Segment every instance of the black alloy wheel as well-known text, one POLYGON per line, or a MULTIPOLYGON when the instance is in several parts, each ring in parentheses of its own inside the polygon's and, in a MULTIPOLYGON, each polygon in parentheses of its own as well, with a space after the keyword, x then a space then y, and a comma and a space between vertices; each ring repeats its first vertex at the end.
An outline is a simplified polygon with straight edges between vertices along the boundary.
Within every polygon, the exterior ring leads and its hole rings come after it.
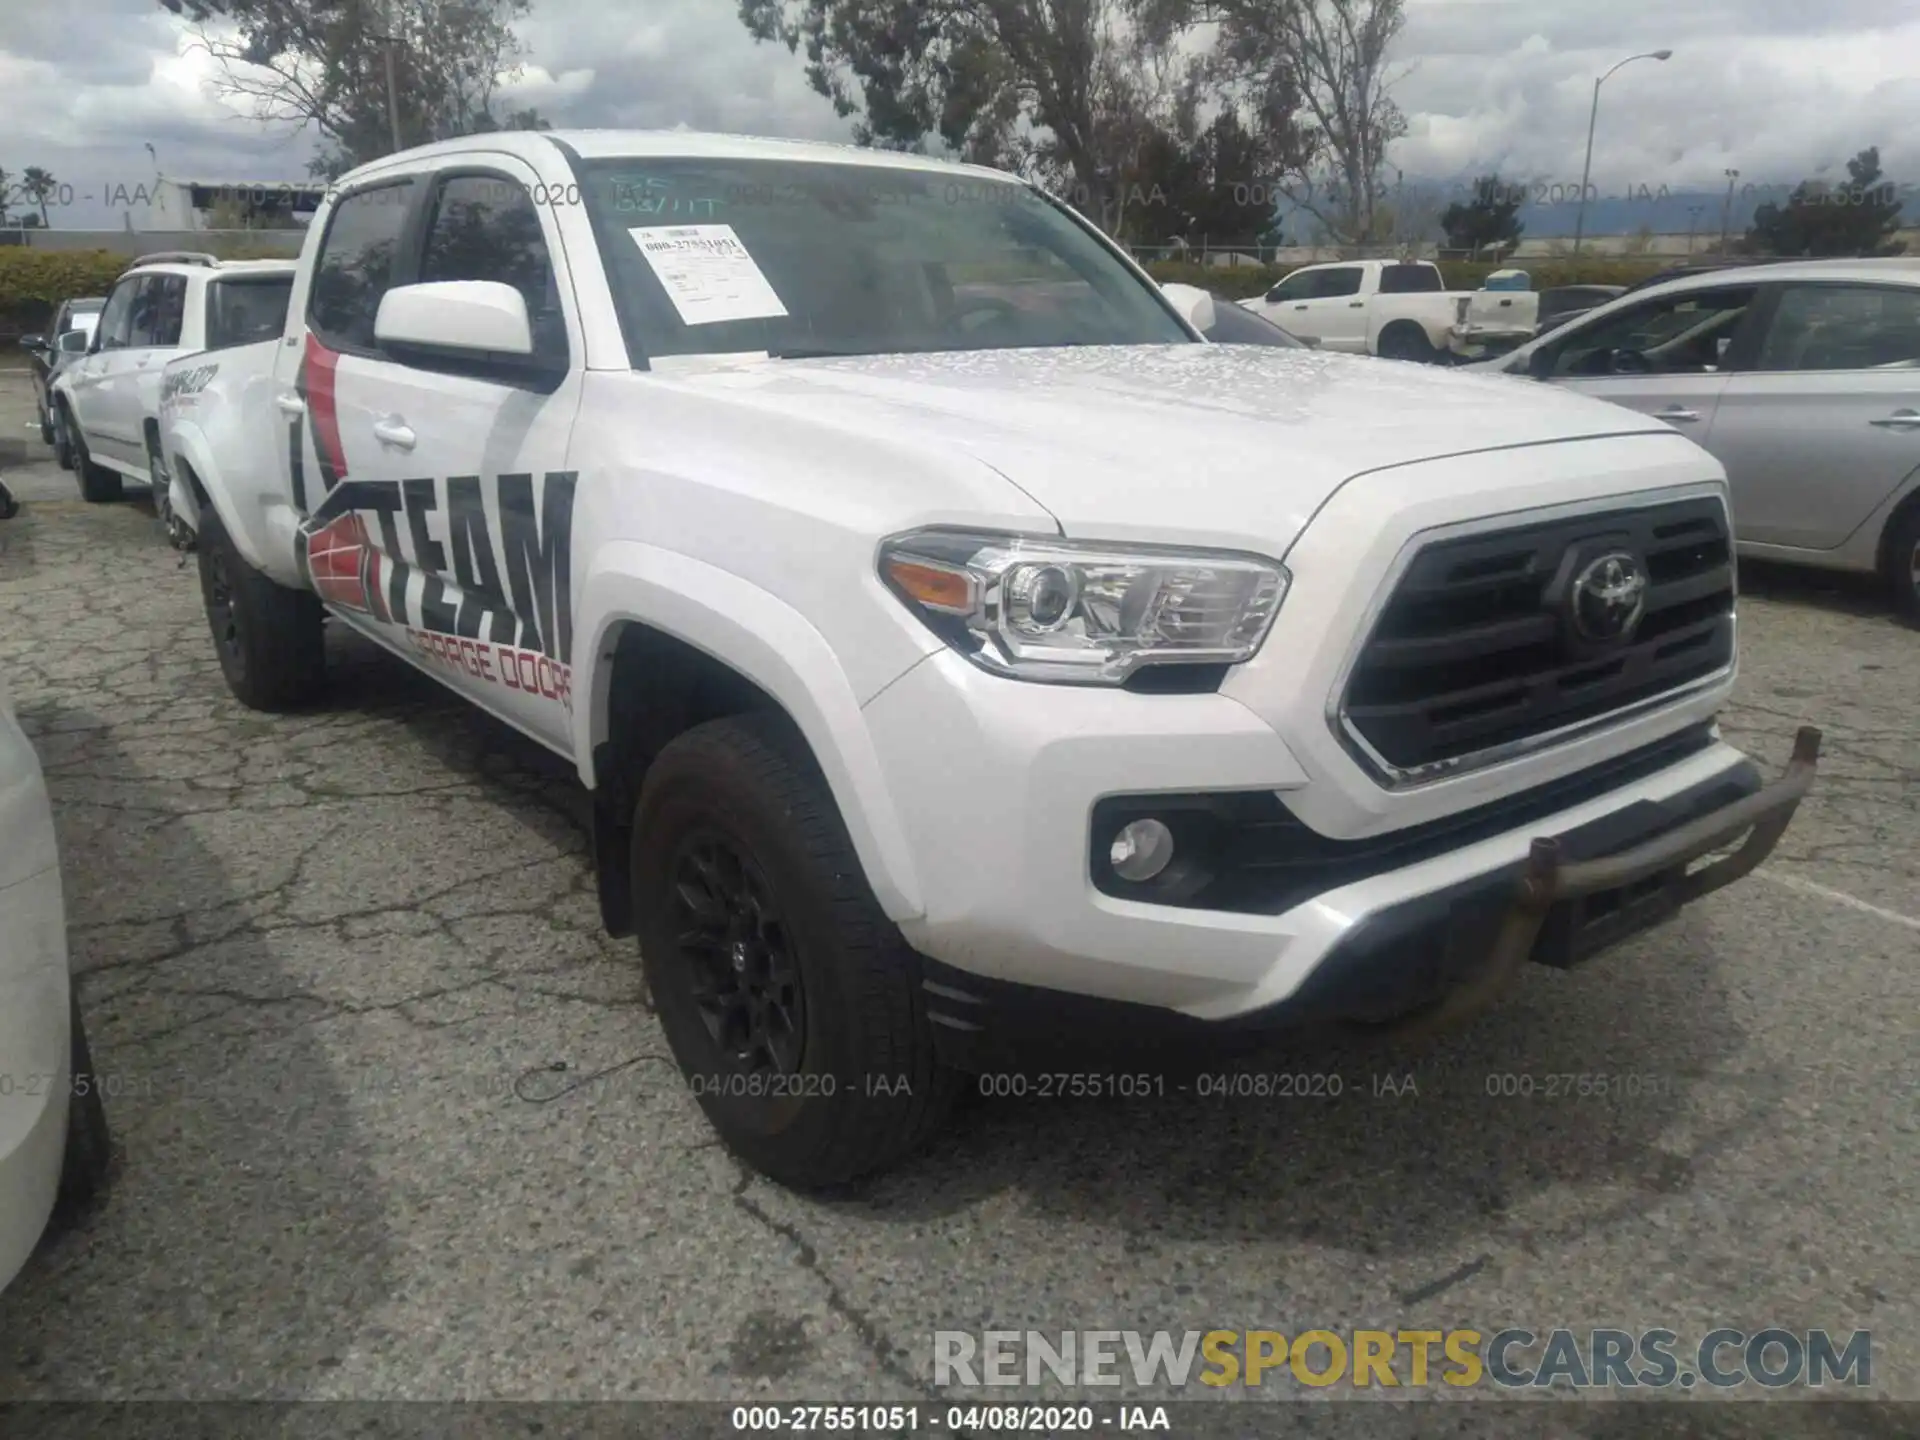
POLYGON ((702 828, 689 835, 676 852, 673 889, 673 922, 682 958, 687 967, 694 1001, 711 1041, 743 1074, 799 1075, 804 1053, 806 1015, 803 983, 788 930, 761 868, 717 830, 702 828))

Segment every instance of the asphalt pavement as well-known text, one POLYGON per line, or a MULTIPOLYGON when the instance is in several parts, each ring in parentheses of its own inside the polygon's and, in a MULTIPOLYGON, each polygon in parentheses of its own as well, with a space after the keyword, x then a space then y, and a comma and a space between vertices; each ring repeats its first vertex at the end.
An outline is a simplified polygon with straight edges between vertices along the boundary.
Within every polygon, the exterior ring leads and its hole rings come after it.
MULTIPOLYGON (((79 1229, 50 1239, 0 1301, 0 1399, 892 1399, 940 1404, 931 1369, 934 1330, 1622 1327, 1872 1330, 1874 1395, 1920 1401, 1920 1046, 1920 636, 1896 625, 1870 589, 1783 571, 1745 576, 1742 679, 1724 729, 1775 772, 1802 722, 1826 729, 1824 777, 1768 866, 1653 932, 1571 974, 1533 969, 1497 1012, 1416 1052, 1309 1036, 1241 1070, 1325 1077, 1307 1098, 986 1099, 964 1109, 940 1145, 896 1172, 829 1200, 801 1198, 745 1173, 712 1139, 651 1018, 632 947, 598 932, 583 794, 567 766, 352 636, 331 637, 335 684, 322 712, 280 719, 244 711, 221 684, 191 563, 167 547, 143 497, 88 506, 29 431, 25 373, 0 370, 0 469, 26 508, 0 527, 0 661, 53 787, 69 895, 72 952, 119 1152, 111 1192, 79 1229), (1607 1092, 1548 1077, 1610 1077, 1607 1092)), ((1698 1434, 1900 1434, 1901 1423, 1789 1401, 1686 1409, 1698 1434)), ((1370 1435, 1432 1434, 1434 1408, 1352 1405, 1347 1420, 1370 1435)), ((1614 1406, 1574 1406, 1559 1423, 1569 1437, 1648 1433, 1614 1406)), ((1495 1433, 1480 1410, 1446 1433, 1495 1433)))

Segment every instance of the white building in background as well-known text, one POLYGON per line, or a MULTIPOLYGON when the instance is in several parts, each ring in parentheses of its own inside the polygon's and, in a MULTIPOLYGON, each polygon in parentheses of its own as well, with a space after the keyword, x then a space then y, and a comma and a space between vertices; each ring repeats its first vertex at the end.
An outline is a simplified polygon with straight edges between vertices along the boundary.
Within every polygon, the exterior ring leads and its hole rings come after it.
POLYGON ((118 182, 106 186, 99 200, 121 220, 121 228, 134 233, 202 231, 219 228, 280 228, 289 214, 299 224, 310 218, 324 194, 325 185, 287 181, 216 181, 177 179, 159 176, 131 182, 118 182))

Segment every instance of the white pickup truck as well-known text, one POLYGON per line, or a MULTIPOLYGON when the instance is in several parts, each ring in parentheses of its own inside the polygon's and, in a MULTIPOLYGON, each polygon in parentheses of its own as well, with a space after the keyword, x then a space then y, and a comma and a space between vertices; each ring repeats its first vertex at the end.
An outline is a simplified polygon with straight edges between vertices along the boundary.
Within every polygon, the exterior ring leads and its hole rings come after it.
POLYGON ((1569 966, 1747 871, 1771 849, 1812 778, 1816 731, 1772 784, 1714 726, 1735 677, 1734 575, 1724 472, 1690 440, 1637 412, 1545 388, 1274 346, 1215 344, 1117 248, 1070 209, 1011 176, 900 153, 681 133, 559 132, 473 136, 383 158, 342 179, 310 226, 282 338, 169 366, 162 434, 177 510, 194 529, 213 642, 232 693, 264 711, 310 703, 326 680, 329 624, 383 647, 571 762, 592 798, 600 905, 610 933, 634 936, 664 1037, 720 1136, 761 1172, 798 1187, 838 1182, 896 1161, 932 1129, 965 1075, 1038 1062, 1081 1094, 1165 1091, 1165 1074, 1111 1069, 1112 1039, 1196 1041, 1209 1059, 1285 1025, 1347 1020, 1424 1030, 1489 1004, 1527 960, 1569 966))
POLYGON ((1439 266, 1427 261, 1360 260, 1310 265, 1291 272, 1263 295, 1243 300, 1241 304, 1300 338, 1317 340, 1321 349, 1432 363, 1447 355, 1470 361, 1531 338, 1536 328, 1538 295, 1530 290, 1447 291, 1439 266))

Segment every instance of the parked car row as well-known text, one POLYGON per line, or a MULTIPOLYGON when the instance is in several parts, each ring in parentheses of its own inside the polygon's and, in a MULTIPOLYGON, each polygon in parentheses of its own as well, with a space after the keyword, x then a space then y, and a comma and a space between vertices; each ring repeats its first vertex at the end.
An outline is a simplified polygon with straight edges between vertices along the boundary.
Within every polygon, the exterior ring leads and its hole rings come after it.
POLYGON ((102 300, 69 302, 57 316, 54 339, 32 335, 23 342, 35 357, 36 386, 41 398, 43 437, 54 446, 59 464, 76 472, 82 497, 96 503, 118 499, 127 479, 150 486, 157 514, 172 534, 178 532, 168 505, 168 483, 157 432, 163 370, 173 358, 220 350, 280 333, 293 273, 292 261, 222 261, 211 255, 167 251, 136 260, 102 300))
POLYGON ((1447 291, 1439 266, 1429 261, 1362 260, 1309 265, 1291 272, 1263 295, 1242 301, 1243 306, 1300 337, 1316 339, 1326 350, 1429 363, 1447 357, 1472 359, 1525 340, 1536 331, 1539 296, 1528 289, 1484 288, 1473 291, 1447 291))

